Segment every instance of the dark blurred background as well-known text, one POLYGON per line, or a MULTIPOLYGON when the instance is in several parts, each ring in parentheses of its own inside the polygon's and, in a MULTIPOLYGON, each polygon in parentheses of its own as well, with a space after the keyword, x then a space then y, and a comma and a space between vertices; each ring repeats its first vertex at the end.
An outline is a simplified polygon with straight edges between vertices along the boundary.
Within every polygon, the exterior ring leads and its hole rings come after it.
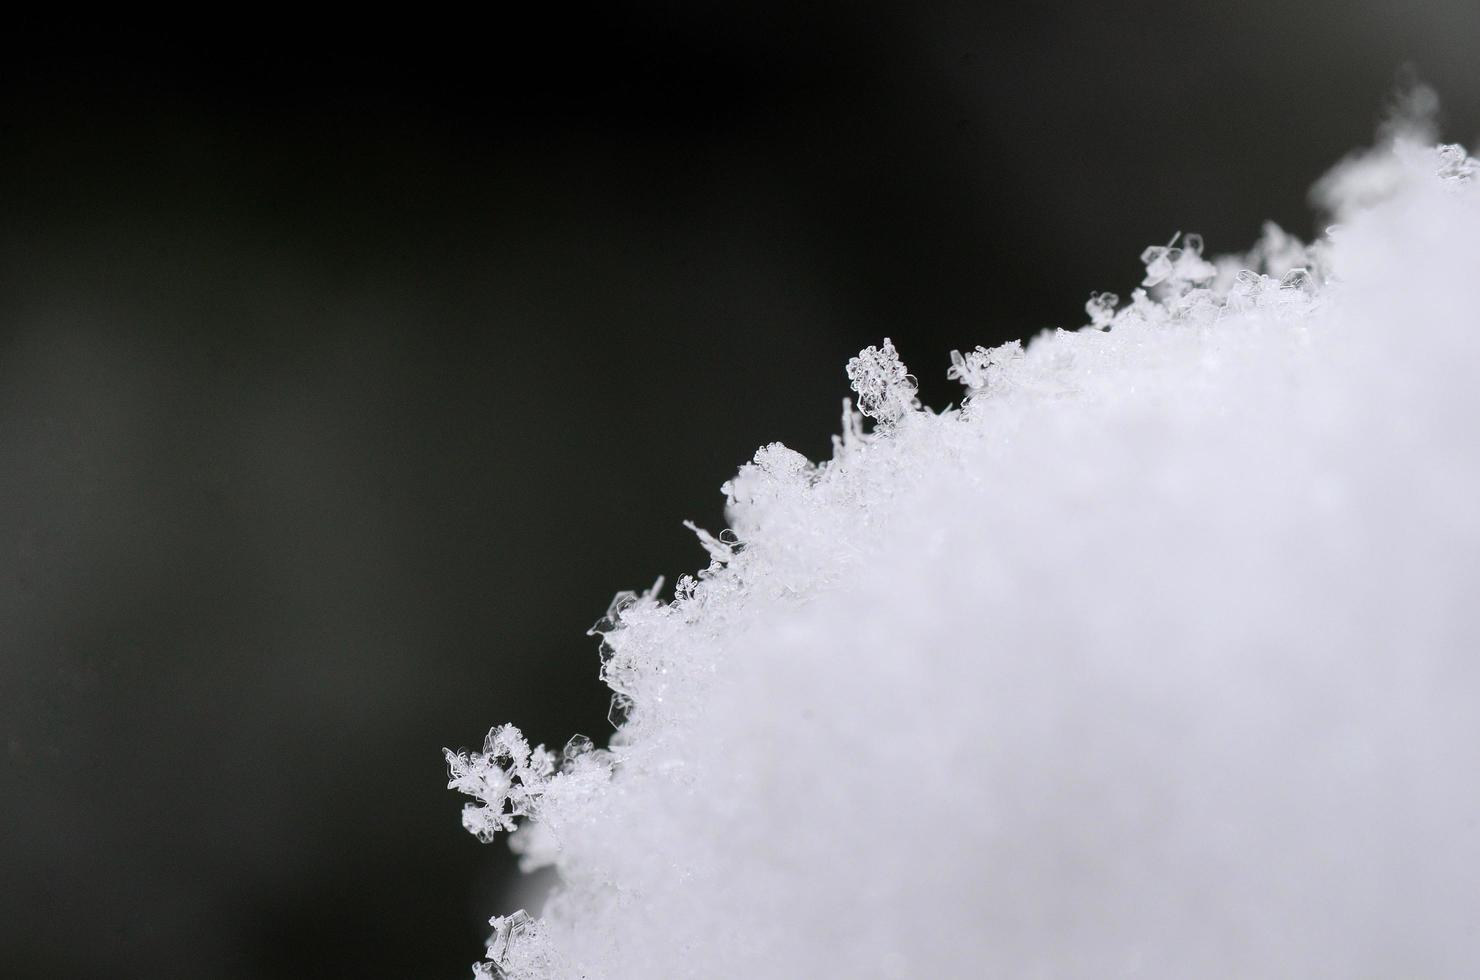
POLYGON ((1267 217, 1309 235, 1306 188, 1330 163, 1367 140, 1405 64, 1441 92, 1451 139, 1480 134, 1474 0, 1001 5, 964 3, 689 3, 485 12, 477 21, 226 24, 187 38, 130 24, 34 34, 13 25, 0 41, 0 959, 4 977, 460 977, 480 954, 487 916, 517 906, 511 858, 463 833, 440 755, 508 719, 548 743, 609 732, 595 643, 583 634, 614 594, 706 563, 681 519, 722 526, 721 484, 760 444, 778 439, 816 459, 827 454, 852 352, 891 335, 936 407, 955 399, 947 353, 1080 323, 1089 291, 1133 287, 1143 245, 1199 230, 1216 250, 1244 249, 1267 217))

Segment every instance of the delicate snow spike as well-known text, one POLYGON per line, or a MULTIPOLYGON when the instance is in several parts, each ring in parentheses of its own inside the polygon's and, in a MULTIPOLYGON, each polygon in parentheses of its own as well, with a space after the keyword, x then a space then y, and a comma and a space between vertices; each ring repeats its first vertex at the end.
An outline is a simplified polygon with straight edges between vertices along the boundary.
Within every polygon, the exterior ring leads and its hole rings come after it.
POLYGON ((619 629, 622 613, 645 598, 632 590, 623 590, 616 593, 610 602, 604 615, 585 632, 587 636, 601 637, 603 640, 601 649, 604 657, 608 651, 607 636, 619 629))
POLYGON ((685 520, 682 525, 694 533, 707 553, 714 562, 722 565, 729 562, 734 556, 734 546, 716 537, 706 530, 699 527, 692 521, 685 520))
POLYGON ((1143 250, 1140 259, 1147 269, 1141 285, 1148 288, 1158 285, 1170 277, 1173 272, 1175 259, 1180 256, 1180 250, 1174 249, 1174 244, 1180 236, 1180 231, 1165 246, 1159 245, 1149 246, 1143 250))
POLYGON ((917 407, 916 395, 917 385, 898 356, 890 338, 885 338, 881 346, 866 348, 848 362, 846 370, 853 390, 858 394, 859 409, 865 415, 882 424, 892 424, 917 407))
POLYGON ((985 387, 986 381, 984 366, 985 348, 980 347, 964 356, 958 351, 952 350, 950 354, 952 365, 947 371, 947 379, 957 380, 970 389, 979 390, 985 387))
POLYGON ((842 401, 841 434, 833 437, 835 452, 842 453, 846 448, 864 440, 863 415, 855 409, 850 398, 844 397, 842 401))

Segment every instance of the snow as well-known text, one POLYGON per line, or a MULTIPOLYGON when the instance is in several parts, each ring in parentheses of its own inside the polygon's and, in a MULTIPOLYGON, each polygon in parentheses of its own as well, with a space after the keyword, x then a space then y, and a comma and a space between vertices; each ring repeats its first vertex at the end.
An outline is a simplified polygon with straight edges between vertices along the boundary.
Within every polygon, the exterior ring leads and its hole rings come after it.
POLYGON ((484 840, 507 830, 527 870, 553 864, 561 880, 539 915, 498 916, 480 974, 516 978, 1480 976, 1480 413, 1480 187, 1465 151, 1421 141, 1410 127, 1339 165, 1314 194, 1339 225, 1308 247, 1272 225, 1248 254, 1207 259, 1193 234, 1145 250, 1146 278, 1127 304, 1095 293, 1084 328, 951 356, 964 403, 938 413, 918 405, 914 380, 887 339, 847 365, 862 414, 847 406, 832 460, 815 464, 778 443, 763 448, 727 485, 729 533, 699 536, 712 561, 663 600, 658 589, 619 596, 600 631, 617 727, 605 750, 577 738, 559 758, 504 725, 479 753, 448 753, 454 787, 473 796, 464 823, 484 840))

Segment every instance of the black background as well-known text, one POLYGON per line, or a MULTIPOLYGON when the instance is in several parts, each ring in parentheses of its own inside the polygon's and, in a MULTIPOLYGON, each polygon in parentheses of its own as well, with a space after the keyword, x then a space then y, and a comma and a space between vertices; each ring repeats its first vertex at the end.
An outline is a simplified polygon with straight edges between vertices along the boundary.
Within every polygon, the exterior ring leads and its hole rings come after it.
POLYGON ((594 642, 582 634, 616 592, 705 564, 682 519, 722 526, 721 482, 762 443, 778 439, 816 459, 828 453, 852 352, 891 335, 934 406, 953 400, 947 352, 1080 323, 1089 291, 1133 287, 1143 245, 1199 230, 1216 251, 1247 247, 1267 217, 1309 235, 1306 187, 1336 158, 1367 141, 1404 64, 1442 93, 1451 139, 1480 133, 1473 1, 1252 3, 919 4, 613 4, 430 20, 230 22, 187 34, 133 24, 5 34, 0 43, 0 897, 0 974, 9 977, 456 977, 480 954, 487 915, 512 909, 510 857, 463 834, 439 753, 512 719, 537 741, 609 732, 594 642))

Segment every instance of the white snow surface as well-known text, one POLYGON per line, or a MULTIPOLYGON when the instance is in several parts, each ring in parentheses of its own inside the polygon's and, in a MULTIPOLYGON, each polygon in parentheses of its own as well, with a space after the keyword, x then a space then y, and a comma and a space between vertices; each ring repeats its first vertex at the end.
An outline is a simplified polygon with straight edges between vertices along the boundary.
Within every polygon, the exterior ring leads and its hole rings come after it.
POLYGON ((578 738, 558 757, 502 726, 481 753, 448 753, 455 788, 474 796, 464 823, 485 839, 507 830, 527 869, 553 864, 560 880, 540 914, 497 917, 481 975, 527 978, 945 978, 1480 977, 1480 180, 1463 149, 1422 144, 1399 132, 1381 148, 1341 163, 1315 192, 1337 226, 1308 248, 1272 225, 1250 254, 1206 260, 1194 235, 1146 250, 1147 278, 1126 305, 1098 293, 1087 306, 1089 326, 952 357, 964 404, 938 412, 919 406, 913 380, 887 340, 847 366, 869 421, 847 405, 832 460, 816 463, 772 443, 725 485, 731 535, 699 534, 712 563, 674 594, 620 595, 603 630, 603 676, 616 693, 618 727, 605 750, 578 738))

